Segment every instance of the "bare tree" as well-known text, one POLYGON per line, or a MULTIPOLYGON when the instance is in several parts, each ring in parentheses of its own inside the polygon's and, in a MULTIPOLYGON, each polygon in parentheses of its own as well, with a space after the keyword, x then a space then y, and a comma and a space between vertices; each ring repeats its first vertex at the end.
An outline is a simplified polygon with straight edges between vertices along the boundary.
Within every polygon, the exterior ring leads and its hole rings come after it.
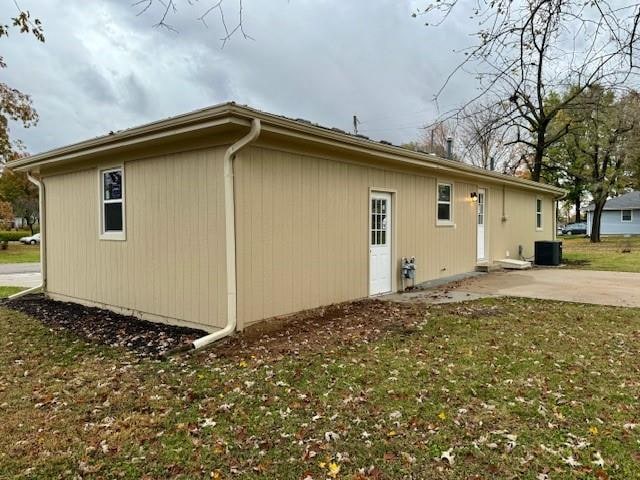
POLYGON ((192 0, 138 0, 133 3, 133 7, 137 9, 137 16, 145 14, 156 15, 158 20, 153 26, 177 32, 171 21, 171 17, 177 15, 181 8, 196 8, 202 5, 196 19, 201 22, 206 27, 210 26, 208 22, 213 15, 217 15, 218 20, 224 32, 221 38, 223 48, 233 36, 240 33, 245 39, 253 39, 245 30, 244 25, 244 17, 243 0, 212 0, 208 3, 203 5, 192 0), (229 21, 232 17, 229 13, 227 8, 230 2, 234 5, 231 9, 234 10, 233 20, 229 21))
POLYGON ((513 149, 504 144, 509 142, 508 131, 503 124, 504 109, 500 104, 490 104, 486 105, 480 104, 467 107, 458 129, 458 138, 462 148, 462 160, 486 170, 501 170, 504 163, 512 160, 513 149))
MULTIPOLYGON (((417 144, 421 146, 420 150, 437 155, 444 158, 448 156, 447 145, 448 140, 454 141, 456 127, 452 122, 446 121, 434 123, 424 128, 424 130, 417 144)), ((458 155, 454 153, 452 156, 453 159, 458 159, 458 155)))
MULTIPOLYGON (((471 11, 464 11, 478 22, 479 28, 474 34, 476 42, 462 52, 464 57, 436 94, 436 100, 442 95, 451 78, 460 72, 473 72, 479 80, 479 92, 467 105, 492 97, 496 104, 507 104, 503 125, 508 126, 515 136, 514 142, 525 146, 533 152, 529 159, 532 179, 539 182, 544 168, 546 150, 570 131, 571 124, 558 125, 552 122, 558 113, 570 107, 575 97, 585 90, 597 84, 616 89, 635 75, 640 7, 638 3, 621 4, 612 0, 478 0, 471 11), (572 86, 574 97, 565 97, 557 102, 547 102, 549 92, 567 90, 572 86)), ((470 4, 456 0, 437 0, 413 14, 435 19, 435 25, 443 24, 454 10, 468 8, 470 4)), ((464 107, 444 114, 443 119, 464 116, 464 107)))

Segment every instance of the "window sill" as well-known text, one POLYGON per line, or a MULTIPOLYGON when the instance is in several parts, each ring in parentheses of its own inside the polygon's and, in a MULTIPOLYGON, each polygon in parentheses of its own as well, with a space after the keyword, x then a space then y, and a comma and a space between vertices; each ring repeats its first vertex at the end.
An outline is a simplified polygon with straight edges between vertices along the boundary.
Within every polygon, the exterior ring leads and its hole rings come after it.
POLYGON ((454 222, 448 221, 437 221, 436 223, 436 227, 454 227, 456 226, 454 222))
POLYGON ((126 236, 124 232, 120 233, 114 233, 104 233, 99 236, 100 240, 113 241, 126 241, 126 236))
POLYGON ((538 232, 540 232, 544 231, 544 228, 536 228, 535 230, 538 232))

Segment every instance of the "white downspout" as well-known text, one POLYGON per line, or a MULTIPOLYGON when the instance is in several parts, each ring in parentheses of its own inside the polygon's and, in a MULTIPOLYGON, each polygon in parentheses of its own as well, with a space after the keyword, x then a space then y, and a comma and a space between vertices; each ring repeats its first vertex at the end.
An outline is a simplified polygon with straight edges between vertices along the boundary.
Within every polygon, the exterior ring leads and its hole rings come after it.
POLYGON ((227 324, 223 329, 193 341, 192 345, 195 350, 208 345, 235 332, 237 323, 236 302, 236 250, 234 184, 234 163, 235 156, 241 149, 258 138, 261 131, 261 121, 255 117, 252 121, 250 132, 228 148, 224 156, 224 196, 226 243, 227 291, 227 324))
POLYGON ((27 172, 27 176, 28 180, 38 187, 39 193, 39 214, 40 234, 41 238, 40 245, 40 260, 41 284, 37 286, 16 293, 8 297, 9 301, 40 290, 45 290, 46 284, 46 256, 45 242, 46 238, 45 227, 45 186, 40 180, 32 176, 31 172, 27 172))

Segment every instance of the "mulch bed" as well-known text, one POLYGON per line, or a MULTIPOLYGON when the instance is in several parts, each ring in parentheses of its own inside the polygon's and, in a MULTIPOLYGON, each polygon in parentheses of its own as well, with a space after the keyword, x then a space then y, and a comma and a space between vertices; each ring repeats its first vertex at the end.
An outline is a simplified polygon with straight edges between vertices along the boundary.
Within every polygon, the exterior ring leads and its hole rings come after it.
POLYGON ((91 342, 125 348, 142 357, 159 357, 174 349, 187 346, 196 338, 206 335, 205 331, 141 320, 135 317, 120 315, 110 311, 72 303, 53 301, 40 295, 29 295, 10 301, 3 301, 2 306, 22 312, 39 320, 47 326, 68 330, 91 342))
MULTIPOLYGON (((373 299, 365 299, 322 307, 264 321, 254 325, 206 349, 206 357, 275 359, 307 352, 327 353, 345 346, 367 344, 391 332, 412 333, 428 316, 424 305, 404 304, 373 299)), ((72 303, 53 301, 39 294, 22 297, 9 302, 1 301, 2 306, 28 314, 53 328, 68 330, 91 342, 127 349, 142 357, 158 358, 189 345, 194 339, 206 335, 205 331, 145 321, 131 316, 123 316, 110 311, 72 303)))

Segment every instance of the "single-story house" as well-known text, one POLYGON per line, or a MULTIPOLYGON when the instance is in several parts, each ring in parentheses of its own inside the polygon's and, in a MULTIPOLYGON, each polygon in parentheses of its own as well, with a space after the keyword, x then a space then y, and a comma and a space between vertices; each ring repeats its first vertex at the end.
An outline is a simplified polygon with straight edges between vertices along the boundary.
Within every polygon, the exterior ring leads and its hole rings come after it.
MULTIPOLYGON (((601 235, 640 235, 640 191, 633 191, 607 200, 601 219, 601 235)), ((587 207, 587 235, 591 235, 591 229, 593 217, 593 212, 595 209, 594 203, 587 207)))
POLYGON ((101 307, 151 320, 190 326, 213 332, 207 342, 268 318, 335 303, 397 291, 402 285, 401 259, 415 257, 417 283, 472 271, 481 263, 532 255, 535 241, 555 239, 555 200, 564 193, 559 188, 489 171, 299 120, 294 120, 232 103, 227 103, 12 161, 9 168, 29 172, 30 179, 41 186, 44 292, 53 299, 101 307))

